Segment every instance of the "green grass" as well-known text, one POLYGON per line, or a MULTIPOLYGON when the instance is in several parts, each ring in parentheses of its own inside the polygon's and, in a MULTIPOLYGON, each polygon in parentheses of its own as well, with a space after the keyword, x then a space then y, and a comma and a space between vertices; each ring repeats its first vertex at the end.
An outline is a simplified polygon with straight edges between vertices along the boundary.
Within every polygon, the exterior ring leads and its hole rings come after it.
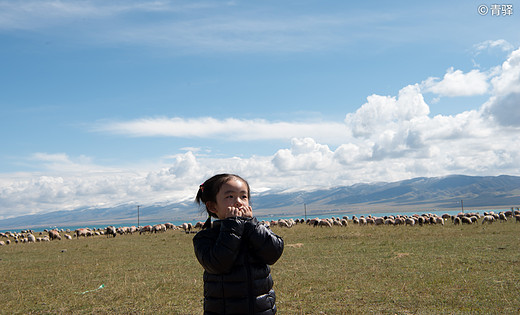
MULTIPOLYGON (((272 268, 279 314, 336 314, 340 313, 361 314, 515 314, 520 312, 520 224, 508 222, 489 225, 455 226, 450 223, 444 226, 357 226, 325 228, 315 228, 305 225, 298 225, 290 229, 272 228, 276 233, 284 237, 286 247, 283 256, 272 268)), ((202 314, 202 269, 195 258, 191 240, 194 235, 176 231, 169 231, 162 234, 150 235, 129 235, 112 238, 99 237, 26 244, 14 244, 0 247, 0 314, 45 314, 49 313, 82 314, 110 314, 114 313, 135 314, 202 314), (102 284, 106 285, 103 289, 95 290, 102 284)))

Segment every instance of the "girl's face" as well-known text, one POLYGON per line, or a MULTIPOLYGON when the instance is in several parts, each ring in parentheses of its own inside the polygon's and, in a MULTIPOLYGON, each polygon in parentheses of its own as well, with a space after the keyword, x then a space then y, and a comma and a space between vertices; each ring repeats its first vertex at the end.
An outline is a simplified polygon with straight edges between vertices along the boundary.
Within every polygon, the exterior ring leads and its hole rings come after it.
POLYGON ((249 194, 247 186, 242 180, 236 178, 232 178, 223 184, 216 196, 216 203, 211 203, 208 209, 212 212, 216 214, 219 219, 224 219, 230 217, 235 216, 236 212, 232 212, 236 209, 239 209, 245 207, 249 207, 249 200, 248 196, 249 194))

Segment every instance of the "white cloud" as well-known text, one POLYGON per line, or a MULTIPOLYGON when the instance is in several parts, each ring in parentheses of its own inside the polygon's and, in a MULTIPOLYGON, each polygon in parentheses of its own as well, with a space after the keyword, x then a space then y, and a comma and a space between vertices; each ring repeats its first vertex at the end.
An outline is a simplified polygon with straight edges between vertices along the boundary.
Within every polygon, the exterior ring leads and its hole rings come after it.
POLYGON ((376 133, 379 134, 389 127, 394 128, 400 123, 411 122, 426 116, 429 114, 429 108, 419 90, 418 85, 410 85, 400 90, 398 98, 387 96, 374 95, 367 97, 367 103, 363 104, 355 113, 350 113, 346 115, 345 122, 351 129, 355 137, 369 136, 376 133))
POLYGON ((520 93, 520 48, 511 53, 507 60, 497 70, 497 75, 491 79, 491 84, 493 88, 493 93, 498 96, 504 96, 511 93, 520 93))
POLYGON ((506 61, 500 66, 492 68, 486 72, 482 72, 476 69, 469 71, 467 74, 460 70, 456 70, 452 67, 448 69, 442 80, 435 77, 430 77, 421 83, 421 91, 434 93, 440 96, 447 96, 451 97, 458 96, 467 96, 480 95, 489 93, 493 96, 504 96, 510 93, 520 93, 520 49, 514 50, 510 44, 502 40, 497 41, 488 41, 480 44, 477 48, 480 50, 490 47, 502 47, 502 50, 507 51, 513 50, 506 61))
POLYGON ((200 168, 197 163, 195 155, 190 151, 185 154, 176 156, 172 167, 169 168, 169 173, 177 177, 193 177, 200 172, 200 168))
POLYGON ((334 160, 343 165, 351 166, 358 162, 371 159, 372 154, 372 148, 371 150, 372 145, 368 144, 362 145, 356 144, 352 143, 341 144, 334 152, 334 160))
POLYGON ((82 155, 82 156, 71 158, 65 153, 59 153, 51 154, 38 152, 33 154, 28 160, 28 162, 36 162, 37 164, 41 163, 49 170, 64 172, 70 172, 68 171, 76 172, 90 169, 91 159, 88 157, 82 155))
POLYGON ((475 45, 475 49, 477 52, 477 54, 484 50, 495 48, 498 48, 503 51, 512 51, 515 47, 507 41, 503 39, 498 39, 500 40, 489 40, 479 43, 475 45))
POLYGON ((275 167, 280 170, 285 172, 296 171, 322 170, 329 168, 332 162, 333 153, 328 146, 316 143, 314 139, 310 138, 305 138, 301 139, 293 138, 291 149, 283 149, 278 151, 274 156, 272 161, 275 167))
POLYGON ((487 102, 485 107, 483 110, 483 115, 488 115, 494 119, 498 124, 505 126, 520 127, 520 93, 512 93, 502 97, 493 97, 487 102))
POLYGON ((506 126, 511 126, 520 127, 520 49, 513 51, 506 61, 497 70, 497 74, 491 80, 493 95, 489 100, 482 108, 482 114, 490 117, 500 124, 506 126))
POLYGON ((457 96, 463 96, 480 95, 486 93, 489 85, 487 80, 488 76, 478 70, 472 70, 468 73, 464 73, 460 70, 456 70, 449 68, 442 80, 433 77, 429 78, 422 83, 422 90, 425 92, 431 92, 439 95, 452 97, 457 96))
POLYGON ((94 127, 93 131, 116 133, 136 137, 148 137, 155 136, 174 137, 224 139, 228 141, 244 141, 277 139, 286 140, 296 137, 312 136, 314 138, 335 143, 341 142, 347 132, 346 125, 336 122, 272 122, 260 119, 254 120, 247 120, 230 118, 222 120, 209 117, 202 118, 186 119, 176 117, 174 118, 154 118, 120 122, 101 123, 94 127))

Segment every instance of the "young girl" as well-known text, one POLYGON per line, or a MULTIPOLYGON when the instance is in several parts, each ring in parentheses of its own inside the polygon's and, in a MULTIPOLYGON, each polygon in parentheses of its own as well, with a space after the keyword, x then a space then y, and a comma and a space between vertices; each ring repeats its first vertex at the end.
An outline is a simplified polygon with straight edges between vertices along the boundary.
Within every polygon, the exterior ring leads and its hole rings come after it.
POLYGON ((200 186, 195 200, 199 205, 204 204, 209 216, 202 230, 195 235, 193 241, 196 257, 204 269, 204 314, 276 314, 275 294, 269 265, 274 264, 282 255, 284 244, 282 238, 276 235, 268 228, 261 224, 253 217, 252 208, 249 203, 250 197, 250 190, 248 182, 236 175, 228 174, 218 174, 207 180, 200 186), (211 216, 218 219, 211 225, 211 216))

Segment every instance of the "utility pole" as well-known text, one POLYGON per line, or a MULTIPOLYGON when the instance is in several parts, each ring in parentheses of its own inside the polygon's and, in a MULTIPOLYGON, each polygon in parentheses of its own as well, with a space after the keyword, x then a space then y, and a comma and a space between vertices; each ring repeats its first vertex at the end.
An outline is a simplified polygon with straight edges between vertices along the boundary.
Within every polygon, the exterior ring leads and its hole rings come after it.
POLYGON ((461 200, 461 205, 462 213, 464 213, 463 202, 463 200, 461 200))
POLYGON ((137 224, 138 222, 137 226, 139 229, 140 223, 140 218, 139 211, 140 205, 137 205, 137 224))
POLYGON ((304 202, 304 209, 305 221, 307 221, 307 212, 306 205, 304 202))

